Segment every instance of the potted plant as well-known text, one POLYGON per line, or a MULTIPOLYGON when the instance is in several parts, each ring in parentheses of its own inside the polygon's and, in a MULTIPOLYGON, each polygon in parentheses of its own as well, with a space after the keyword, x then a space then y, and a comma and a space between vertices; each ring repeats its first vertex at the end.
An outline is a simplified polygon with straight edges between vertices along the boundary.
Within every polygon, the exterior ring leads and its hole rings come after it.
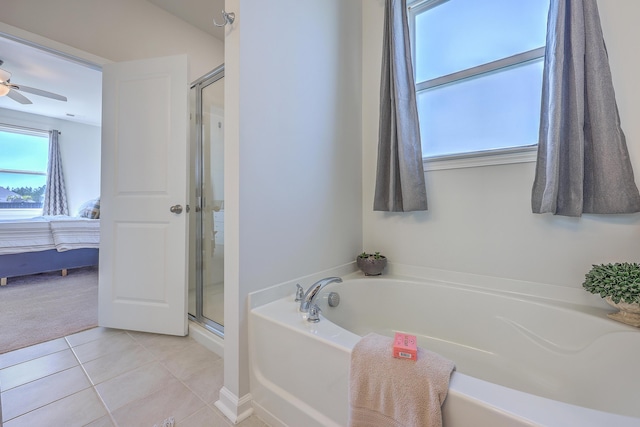
POLYGON ((640 328, 640 263, 621 263, 593 265, 591 270, 586 274, 583 286, 587 291, 594 294, 598 294, 603 298, 611 305, 619 309, 619 311, 608 315, 611 318, 616 320, 640 328))
POLYGON ((356 259, 357 265, 360 269, 367 276, 374 276, 381 275, 383 270, 387 264, 387 258, 383 255, 378 252, 371 254, 364 252, 359 254, 356 259))

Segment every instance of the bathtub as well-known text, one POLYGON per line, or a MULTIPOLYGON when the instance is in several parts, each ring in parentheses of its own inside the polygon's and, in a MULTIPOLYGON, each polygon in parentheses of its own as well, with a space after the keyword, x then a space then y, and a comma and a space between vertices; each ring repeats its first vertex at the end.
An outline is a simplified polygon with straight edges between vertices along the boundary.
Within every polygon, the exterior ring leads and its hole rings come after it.
POLYGON ((309 323, 294 301, 294 286, 288 296, 252 308, 249 317, 250 381, 254 407, 259 416, 273 426, 346 426, 348 422, 348 375, 351 350, 360 338, 371 331, 392 337, 396 330, 416 335, 420 346, 453 360, 456 365, 443 411, 444 427, 557 426, 640 426, 640 363, 640 331, 606 318, 606 309, 593 305, 577 304, 569 298, 551 299, 547 296, 515 291, 507 286, 501 289, 388 275, 372 278, 353 273, 342 282, 325 287, 320 296, 321 322, 309 323), (338 292, 341 301, 337 307, 329 307, 326 300, 330 292, 338 292))

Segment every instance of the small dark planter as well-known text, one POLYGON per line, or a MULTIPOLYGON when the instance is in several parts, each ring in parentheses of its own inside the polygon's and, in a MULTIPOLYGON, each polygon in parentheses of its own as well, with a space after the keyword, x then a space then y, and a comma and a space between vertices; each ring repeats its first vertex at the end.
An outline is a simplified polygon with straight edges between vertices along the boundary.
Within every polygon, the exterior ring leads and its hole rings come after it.
POLYGON ((367 276, 374 276, 381 275, 383 271, 387 264, 387 260, 386 257, 381 255, 377 258, 373 255, 370 255, 364 258, 360 255, 356 259, 357 265, 360 269, 367 276))

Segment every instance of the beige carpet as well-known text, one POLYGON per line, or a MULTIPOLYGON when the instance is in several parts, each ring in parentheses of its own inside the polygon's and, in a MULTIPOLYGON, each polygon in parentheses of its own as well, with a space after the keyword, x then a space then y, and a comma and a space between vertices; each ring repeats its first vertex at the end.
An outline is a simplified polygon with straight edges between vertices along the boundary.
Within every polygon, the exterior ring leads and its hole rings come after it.
POLYGON ((24 347, 58 338, 97 326, 98 308, 98 271, 97 266, 70 270, 65 278, 59 272, 45 273, 8 279, 8 285, 0 287, 0 354, 24 347))

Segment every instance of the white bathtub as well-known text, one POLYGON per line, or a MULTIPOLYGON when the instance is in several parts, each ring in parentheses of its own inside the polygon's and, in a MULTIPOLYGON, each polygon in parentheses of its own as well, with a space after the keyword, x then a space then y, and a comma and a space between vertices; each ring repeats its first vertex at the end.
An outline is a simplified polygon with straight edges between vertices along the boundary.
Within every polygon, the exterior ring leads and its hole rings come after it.
POLYGON ((322 320, 315 324, 308 322, 293 300, 293 286, 290 296, 253 308, 250 313, 249 326, 251 392, 256 412, 273 426, 346 426, 348 422, 348 378, 350 351, 361 336, 373 331, 390 336, 397 330, 417 335, 419 345, 453 360, 457 368, 451 378, 449 394, 443 407, 444 427, 557 426, 640 426, 640 331, 608 319, 604 309, 510 291, 388 276, 368 277, 352 275, 350 279, 325 287, 321 297, 322 320), (335 308, 328 307, 326 296, 332 291, 340 294, 340 305, 335 308))

